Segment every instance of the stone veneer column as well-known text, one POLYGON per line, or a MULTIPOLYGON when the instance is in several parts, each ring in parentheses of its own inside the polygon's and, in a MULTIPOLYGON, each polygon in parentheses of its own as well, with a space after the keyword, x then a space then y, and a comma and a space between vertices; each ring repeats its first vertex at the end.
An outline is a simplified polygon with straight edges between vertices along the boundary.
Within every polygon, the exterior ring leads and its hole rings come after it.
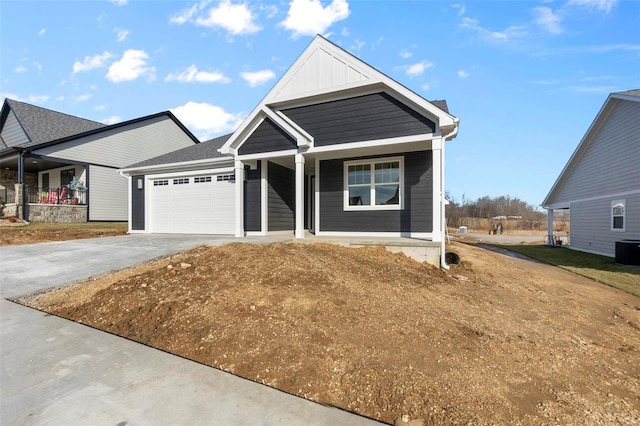
POLYGON ((24 213, 25 215, 23 202, 24 196, 24 184, 20 183, 15 183, 15 201, 16 209, 15 216, 21 219, 25 220, 24 213))

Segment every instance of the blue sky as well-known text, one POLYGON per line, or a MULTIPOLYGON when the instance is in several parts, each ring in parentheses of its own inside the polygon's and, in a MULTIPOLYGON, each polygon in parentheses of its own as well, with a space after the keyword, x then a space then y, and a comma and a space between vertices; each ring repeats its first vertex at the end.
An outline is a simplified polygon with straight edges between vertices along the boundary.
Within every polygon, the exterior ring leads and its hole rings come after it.
POLYGON ((452 114, 461 118, 459 137, 447 143, 446 186, 453 198, 510 195, 536 205, 540 204, 601 107, 610 92, 640 88, 640 2, 613 0, 472 1, 295 0, 276 2, 225 0, 190 2, 129 0, 99 1, 25 1, 3 0, 0 4, 0 95, 109 124, 171 109, 201 140, 232 132, 292 64, 317 32, 427 99, 446 99, 452 114))

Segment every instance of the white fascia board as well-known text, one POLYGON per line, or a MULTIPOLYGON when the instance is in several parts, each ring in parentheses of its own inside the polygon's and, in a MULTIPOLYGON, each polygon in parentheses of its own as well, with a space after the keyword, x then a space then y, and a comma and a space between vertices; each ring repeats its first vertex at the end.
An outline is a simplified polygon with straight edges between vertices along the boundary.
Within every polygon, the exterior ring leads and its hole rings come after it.
POLYGON ((640 102, 640 96, 635 96, 622 93, 612 93, 609 97, 614 98, 635 102, 640 102))
POLYGON ((569 200, 550 204, 542 204, 541 207, 548 209, 563 209, 570 208, 571 204, 587 202, 601 200, 612 200, 616 199, 640 194, 640 189, 632 190, 621 192, 605 194, 595 196, 569 200))
POLYGON ((318 153, 342 151, 347 151, 357 149, 375 147, 389 146, 412 143, 430 142, 439 136, 433 134, 421 134, 423 135, 404 136, 400 137, 356 142, 331 145, 310 148, 306 153, 311 154, 318 153))
POLYGON ((218 151, 224 154, 236 154, 237 150, 238 142, 246 137, 247 130, 252 124, 256 118, 261 113, 262 103, 260 103, 245 119, 225 143, 218 151))
POLYGON ((210 164, 214 166, 218 163, 233 162, 233 157, 220 157, 218 158, 197 160, 182 162, 170 163, 158 165, 139 167, 119 169, 118 171, 125 176, 130 176, 139 172, 146 174, 146 173, 174 169, 188 169, 191 167, 201 167, 210 164))
POLYGON ((214 168, 199 170, 189 170, 173 172, 164 172, 164 171, 151 174, 145 175, 145 180, 150 180, 166 178, 171 178, 187 176, 192 176, 209 174, 234 173, 234 167, 232 166, 230 167, 218 168, 214 168))
POLYGON ((240 161, 247 161, 265 159, 269 159, 281 157, 292 156, 299 153, 297 149, 290 149, 292 150, 277 151, 260 153, 244 155, 239 155, 235 158, 240 161))

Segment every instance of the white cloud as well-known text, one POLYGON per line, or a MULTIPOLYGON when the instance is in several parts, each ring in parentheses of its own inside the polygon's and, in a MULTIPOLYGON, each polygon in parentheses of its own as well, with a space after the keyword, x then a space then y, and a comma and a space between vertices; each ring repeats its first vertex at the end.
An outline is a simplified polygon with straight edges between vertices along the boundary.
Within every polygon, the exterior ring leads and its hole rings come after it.
POLYGON ((431 87, 429 83, 424 83, 426 84, 423 84, 421 88, 425 91, 428 91, 431 87))
POLYGON ((457 76, 461 79, 465 79, 470 76, 470 73, 468 71, 464 70, 460 70, 457 72, 457 76))
POLYGON ((55 99, 60 102, 61 102, 65 100, 65 97, 61 95, 62 96, 59 96, 55 99))
POLYGON ((106 109, 106 106, 104 105, 99 105, 95 107, 94 106, 94 111, 101 111, 106 109))
POLYGON ((104 124, 109 125, 115 124, 122 121, 122 118, 119 116, 111 116, 102 120, 100 121, 104 124))
POLYGON ((422 75, 426 69, 432 68, 434 66, 432 62, 426 61, 422 61, 415 64, 406 66, 404 68, 408 76, 412 78, 422 75))
POLYGON ((196 65, 191 65, 182 72, 169 74, 165 79, 165 81, 194 82, 198 82, 211 83, 215 82, 222 83, 229 83, 230 79, 219 72, 214 72, 198 71, 196 65))
POLYGON ((89 99, 94 95, 91 94, 86 94, 82 95, 79 95, 74 98, 74 101, 77 102, 81 102, 85 101, 89 99))
POLYGON ((38 62, 35 61, 31 64, 34 64, 32 65, 38 69, 38 74, 41 75, 42 69, 42 65, 38 62))
POLYGON ((149 82, 155 79, 155 67, 149 66, 147 62, 149 58, 148 54, 141 50, 128 49, 130 50, 125 51, 121 59, 113 63, 109 68, 106 78, 115 83, 135 80, 141 77, 146 77, 149 82))
POLYGON ((460 16, 464 15, 464 14, 466 11, 466 6, 463 4, 454 4, 450 6, 453 8, 458 9, 458 11, 457 15, 460 16))
POLYGON ((485 40, 490 41, 504 42, 519 38, 523 38, 527 35, 526 26, 511 26, 502 31, 492 31, 482 27, 479 25, 479 21, 475 19, 463 17, 460 26, 462 28, 467 28, 476 32, 479 37, 485 40))
POLYGON ((113 3, 119 6, 123 6, 128 4, 128 0, 109 0, 113 3))
POLYGON ((201 140, 207 140, 218 134, 235 130, 244 118, 244 114, 234 114, 227 112, 221 107, 205 103, 199 103, 190 101, 183 105, 170 110, 172 113, 201 140))
POLYGON ((616 86, 569 86, 568 90, 575 93, 592 93, 596 94, 599 93, 604 94, 608 94, 617 90, 616 86))
POLYGON ((613 7, 617 4, 618 0, 569 0, 568 6, 583 6, 596 9, 604 12, 609 13, 613 7))
POLYGON ((406 49, 404 49, 399 52, 399 56, 403 58, 403 59, 407 59, 413 56, 413 53, 406 49))
POLYGON ((260 5, 260 10, 265 12, 266 14, 267 19, 271 19, 278 15, 278 9, 276 5, 260 5))
POLYGON ((537 7, 532 10, 535 16, 535 20, 536 24, 552 34, 559 34, 563 32, 563 29, 560 24, 562 19, 559 15, 554 13, 553 10, 547 7, 537 7))
POLYGON ((73 65, 73 70, 72 74, 75 74, 79 72, 85 72, 97 68, 104 66, 108 60, 114 56, 109 52, 105 51, 104 53, 92 56, 86 56, 83 61, 76 61, 73 65))
POLYGON ((39 36, 41 36, 45 34, 46 33, 46 29, 44 28, 42 28, 38 33, 39 36))
POLYGON ((262 28, 255 23, 255 17, 249 9, 246 4, 234 4, 229 0, 225 0, 209 10, 209 16, 205 18, 200 18, 195 21, 197 25, 209 27, 218 26, 224 28, 233 35, 244 34, 249 34, 257 32, 262 28))
POLYGON ((319 0, 291 0, 289 10, 286 19, 279 24, 285 28, 293 32, 292 37, 296 38, 303 35, 310 35, 323 34, 330 26, 336 22, 346 19, 350 13, 348 4, 346 0, 332 0, 328 6, 323 7, 319 0))
POLYGON ((26 100, 31 103, 46 103, 50 98, 50 96, 46 95, 29 95, 26 100))
POLYGON ((27 70, 27 68, 22 65, 20 65, 15 68, 14 67, 14 72, 19 73, 17 74, 25 73, 27 70))
POLYGON ((184 9, 179 13, 171 16, 169 20, 170 23, 180 25, 193 21, 193 18, 203 10, 209 2, 209 0, 204 0, 199 3, 197 3, 188 8, 184 9))
POLYGON ((243 72, 239 75, 248 83, 250 87, 255 87, 259 85, 263 84, 272 79, 275 78, 275 74, 272 70, 267 69, 254 72, 243 72))
POLYGON ((349 50, 352 52, 359 50, 366 45, 366 42, 356 39, 354 43, 354 44, 351 45, 349 50))
POLYGON ((116 32, 117 37, 117 41, 120 42, 125 41, 129 34, 130 34, 130 30, 123 29, 119 28, 114 28, 114 32, 116 32))

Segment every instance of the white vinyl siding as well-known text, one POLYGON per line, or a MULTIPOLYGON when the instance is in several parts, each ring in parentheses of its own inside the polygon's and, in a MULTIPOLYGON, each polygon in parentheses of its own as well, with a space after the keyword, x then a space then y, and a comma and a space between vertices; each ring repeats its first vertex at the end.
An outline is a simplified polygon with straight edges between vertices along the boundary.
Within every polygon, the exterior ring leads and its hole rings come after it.
POLYGON ((1 136, 4 141, 9 147, 27 143, 30 141, 15 116, 14 111, 9 111, 4 127, 3 127, 1 136))
POLYGON ((309 56, 301 67, 296 72, 294 77, 290 80, 274 95, 278 97, 287 97, 310 92, 317 91, 369 79, 369 77, 365 75, 359 70, 337 57, 322 49, 317 49, 309 56))
POLYGON ((584 199, 640 189, 640 102, 618 100, 606 118, 602 126, 596 132, 590 144, 551 201, 555 203, 584 199))
POLYGON ((141 161, 195 144, 168 116, 161 116, 155 118, 135 123, 52 146, 36 150, 35 154, 72 161, 122 168, 141 161))
POLYGON ((86 181, 86 177, 85 168, 81 166, 77 165, 71 165, 53 169, 49 169, 38 173, 38 187, 41 188, 43 187, 43 181, 42 174, 49 174, 49 188, 59 188, 61 185, 61 170, 67 170, 72 168, 75 170, 75 174, 76 178, 80 181, 87 187, 86 181))
POLYGON ((640 239, 640 194, 625 197, 625 230, 612 230, 612 202, 617 200, 609 198, 584 202, 572 203, 570 207, 570 218, 571 222, 570 243, 572 248, 602 254, 613 257, 615 253, 615 242, 624 239, 640 239))
POLYGON ((89 221, 127 221, 128 217, 128 180, 120 175, 116 169, 94 166, 89 166, 89 172, 88 177, 91 183, 88 185, 89 197, 89 221))

